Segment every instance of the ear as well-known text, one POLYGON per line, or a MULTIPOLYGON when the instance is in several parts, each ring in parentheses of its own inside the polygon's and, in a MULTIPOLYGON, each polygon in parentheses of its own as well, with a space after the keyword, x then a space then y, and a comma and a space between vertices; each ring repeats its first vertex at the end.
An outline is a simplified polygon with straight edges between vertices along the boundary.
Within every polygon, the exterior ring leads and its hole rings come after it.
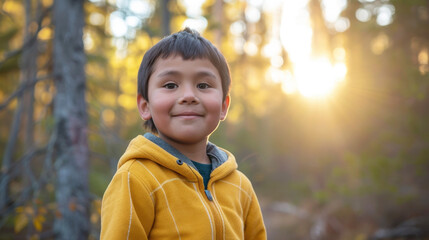
POLYGON ((222 104, 222 109, 221 113, 220 120, 224 120, 226 118, 230 104, 230 95, 227 95, 225 98, 225 99, 222 104))
POLYGON ((137 103, 140 116, 142 119, 147 121, 147 120, 151 119, 151 114, 149 106, 149 102, 145 99, 144 99, 142 95, 139 94, 137 97, 137 103))

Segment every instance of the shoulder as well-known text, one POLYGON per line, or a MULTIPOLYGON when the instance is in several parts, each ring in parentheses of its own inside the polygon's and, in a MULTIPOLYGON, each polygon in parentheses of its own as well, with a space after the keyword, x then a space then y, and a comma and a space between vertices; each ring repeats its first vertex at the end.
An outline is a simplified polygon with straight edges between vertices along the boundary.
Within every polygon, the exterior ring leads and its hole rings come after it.
POLYGON ((219 183, 224 183, 222 184, 218 184, 218 187, 231 187, 235 188, 245 195, 251 200, 254 193, 254 190, 252 184, 250 180, 244 173, 239 170, 235 169, 237 170, 232 171, 228 176, 220 180, 219 183))
POLYGON ((239 170, 236 170, 237 175, 239 175, 241 180, 241 184, 245 190, 246 189, 249 193, 253 192, 253 186, 251 181, 244 173, 239 170))
POLYGON ((134 184, 143 185, 150 191, 158 186, 158 180, 160 176, 166 174, 166 169, 158 164, 150 160, 144 159, 135 159, 133 160, 129 160, 120 167, 115 174, 115 176, 126 175, 128 177, 130 184, 134 184))

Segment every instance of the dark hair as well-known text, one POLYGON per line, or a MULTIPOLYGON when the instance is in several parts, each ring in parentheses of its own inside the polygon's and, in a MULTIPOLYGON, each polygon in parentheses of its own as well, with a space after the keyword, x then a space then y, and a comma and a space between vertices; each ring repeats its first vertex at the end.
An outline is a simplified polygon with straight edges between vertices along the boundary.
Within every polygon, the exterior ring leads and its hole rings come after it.
MULTIPOLYGON (((148 84, 150 76, 153 72, 155 63, 158 58, 166 59, 170 56, 179 55, 185 60, 189 60, 207 58, 217 69, 221 78, 223 94, 223 102, 229 93, 229 89, 231 81, 229 67, 224 57, 218 49, 209 41, 203 37, 196 31, 189 28, 182 29, 183 30, 165 37, 146 52, 141 63, 138 74, 138 93, 148 102, 148 84)), ((144 126, 149 130, 156 133, 157 129, 152 119, 145 121, 144 126)))

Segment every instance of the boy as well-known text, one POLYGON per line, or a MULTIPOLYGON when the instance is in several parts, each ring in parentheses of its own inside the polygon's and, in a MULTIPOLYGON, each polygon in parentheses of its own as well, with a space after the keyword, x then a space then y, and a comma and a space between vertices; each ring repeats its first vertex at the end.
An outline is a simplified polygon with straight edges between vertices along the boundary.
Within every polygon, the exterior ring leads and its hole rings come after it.
POLYGON ((239 171, 234 157, 231 153, 216 146, 208 141, 209 136, 226 117, 230 101, 229 91, 230 75, 228 66, 222 54, 207 40, 194 31, 188 28, 165 38, 151 48, 144 56, 138 74, 138 95, 137 100, 139 112, 146 126, 153 132, 134 138, 130 143, 126 151, 119 161, 117 170, 103 197, 101 214, 102 218, 101 239, 194 239, 198 240, 217 239, 266 239, 266 232, 259 204, 250 181, 239 171))

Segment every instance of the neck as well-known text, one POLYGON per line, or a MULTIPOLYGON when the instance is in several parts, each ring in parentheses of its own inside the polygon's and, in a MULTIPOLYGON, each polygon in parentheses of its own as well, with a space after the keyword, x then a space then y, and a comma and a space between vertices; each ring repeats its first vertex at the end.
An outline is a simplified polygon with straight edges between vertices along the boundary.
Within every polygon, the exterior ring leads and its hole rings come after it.
POLYGON ((160 136, 160 138, 182 153, 184 155, 193 161, 198 162, 204 164, 210 164, 211 162, 207 155, 207 139, 206 141, 202 141, 195 143, 190 144, 177 142, 167 138, 160 136))

